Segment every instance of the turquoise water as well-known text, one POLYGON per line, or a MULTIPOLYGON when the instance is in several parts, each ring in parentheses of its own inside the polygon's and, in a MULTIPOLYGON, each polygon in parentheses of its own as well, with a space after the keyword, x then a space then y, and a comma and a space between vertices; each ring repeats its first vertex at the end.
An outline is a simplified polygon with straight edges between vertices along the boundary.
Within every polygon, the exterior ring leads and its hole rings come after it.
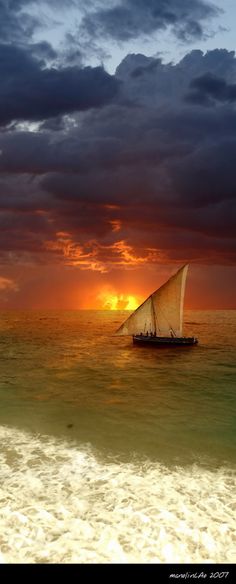
POLYGON ((0 546, 3 561, 96 562, 235 561, 235 527, 232 519, 235 511, 236 428, 235 387, 236 311, 185 312, 185 334, 199 337, 199 346, 157 349, 133 346, 131 338, 113 336, 114 331, 127 316, 126 312, 90 311, 52 312, 6 312, 1 314, 0 323, 1 400, 0 423, 2 468, 6 475, 1 495, 6 511, 0 515, 1 532, 6 534, 0 546))

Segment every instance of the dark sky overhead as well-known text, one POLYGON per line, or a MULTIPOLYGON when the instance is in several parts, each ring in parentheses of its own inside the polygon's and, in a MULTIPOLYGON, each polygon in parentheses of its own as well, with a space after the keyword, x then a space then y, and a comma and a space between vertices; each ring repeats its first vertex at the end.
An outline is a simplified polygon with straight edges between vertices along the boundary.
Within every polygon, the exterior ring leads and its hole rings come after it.
POLYGON ((109 295, 123 300, 130 295, 141 300, 184 263, 191 262, 187 306, 197 308, 235 308, 236 260, 235 222, 236 200, 236 58, 232 47, 233 5, 230 0, 215 3, 200 0, 92 0, 86 4, 80 0, 41 1, 25 0, 0 0, 0 308, 75 308, 102 307, 109 295), (166 38, 170 38, 168 55, 166 51, 166 38))

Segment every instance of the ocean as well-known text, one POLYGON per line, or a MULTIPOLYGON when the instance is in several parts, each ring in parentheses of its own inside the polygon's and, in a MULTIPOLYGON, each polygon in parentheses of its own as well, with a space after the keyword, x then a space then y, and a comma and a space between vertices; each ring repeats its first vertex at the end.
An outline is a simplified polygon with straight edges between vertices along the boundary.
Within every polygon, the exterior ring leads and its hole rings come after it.
POLYGON ((185 334, 199 337, 199 345, 191 347, 154 348, 133 346, 131 338, 113 336, 114 332, 127 316, 125 311, 26 311, 7 311, 0 314, 0 357, 1 365, 0 388, 0 456, 1 460, 0 507, 0 560, 7 563, 234 563, 236 559, 235 491, 236 463, 236 311, 185 311, 185 334))

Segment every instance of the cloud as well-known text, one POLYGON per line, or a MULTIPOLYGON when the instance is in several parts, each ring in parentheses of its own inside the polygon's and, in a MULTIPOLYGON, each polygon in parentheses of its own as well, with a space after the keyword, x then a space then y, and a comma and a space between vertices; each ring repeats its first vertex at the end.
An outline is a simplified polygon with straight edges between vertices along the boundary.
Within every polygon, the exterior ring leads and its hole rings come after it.
POLYGON ((207 74, 224 79, 226 87, 236 81, 236 60, 233 53, 218 50, 204 54, 200 51, 193 51, 175 65, 141 55, 128 55, 118 68, 113 81, 120 84, 120 89, 113 99, 102 106, 71 115, 70 123, 61 117, 57 125, 43 123, 34 132, 18 130, 16 126, 0 136, 1 207, 2 219, 2 261, 6 262, 10 254, 29 254, 38 262, 61 262, 81 270, 89 270, 104 274, 108 270, 132 270, 140 266, 191 260, 204 263, 235 264, 236 256, 235 233, 236 200, 235 166, 236 146, 235 135, 236 115, 234 102, 217 100, 214 107, 206 108, 195 102, 186 102, 186 95, 195 80, 207 74))
POLYGON ((220 143, 216 144, 204 145, 204 146, 185 158, 184 162, 174 163, 171 170, 175 189, 182 206, 186 205, 196 207, 208 207, 212 204, 230 201, 235 201, 236 183, 234 168, 236 153, 236 140, 232 138, 226 140, 222 138, 220 143))
MULTIPOLYGON (((31 48, 2 44, 0 48, 1 59, 0 64, 1 85, 0 90, 0 125, 5 125, 14 120, 26 120, 31 121, 48 119, 72 112, 85 110, 100 107, 112 100, 118 91, 119 83, 115 78, 111 76, 101 67, 50 67, 45 67, 45 62, 35 57, 31 48)), ((44 45, 47 55, 50 51, 50 46, 44 45)))
POLYGON ((37 27, 39 23, 37 18, 28 13, 27 9, 32 5, 32 0, 14 0, 9 2, 8 0, 0 0, 0 37, 2 42, 8 42, 21 41, 22 39, 31 38, 34 31, 37 27))
POLYGON ((2 43, 19 44, 19 43, 24 45, 32 40, 34 33, 50 27, 60 25, 65 13, 68 14, 68 10, 77 8, 79 14, 80 4, 72 0, 0 0, 0 37, 2 43))
POLYGON ((114 40, 121 41, 126 41, 137 38, 140 36, 146 36, 170 28, 175 34, 175 35, 183 40, 198 39, 204 35, 204 24, 208 19, 216 16, 220 13, 219 9, 208 1, 197 0, 160 0, 121 0, 116 3, 105 2, 97 9, 91 11, 83 18, 82 27, 92 38, 105 36, 114 40))
POLYGON ((190 92, 186 97, 187 101, 195 103, 199 103, 201 105, 214 105, 216 101, 223 102, 232 102, 236 101, 236 83, 232 84, 227 82, 224 78, 214 75, 210 73, 206 73, 200 77, 193 79, 190 85, 190 92))
POLYGON ((101 273, 105 273, 115 268, 124 269, 132 269, 148 263, 155 263, 157 259, 154 250, 147 250, 140 256, 136 255, 135 251, 132 246, 123 240, 118 240, 111 244, 105 244, 95 240, 88 241, 82 245, 74 242, 69 233, 65 232, 58 232, 54 240, 45 242, 45 247, 48 251, 59 252, 59 258, 63 254, 66 265, 79 267, 83 270, 88 270, 97 271, 101 273))
POLYGON ((15 290, 16 289, 16 285, 14 281, 8 278, 7 278, 0 276, 0 290, 13 289, 15 290))
POLYGON ((14 279, 6 277, 0 276, 0 301, 4 303, 4 305, 6 301, 7 303, 11 294, 11 293, 15 293, 19 291, 18 285, 17 284, 14 279))

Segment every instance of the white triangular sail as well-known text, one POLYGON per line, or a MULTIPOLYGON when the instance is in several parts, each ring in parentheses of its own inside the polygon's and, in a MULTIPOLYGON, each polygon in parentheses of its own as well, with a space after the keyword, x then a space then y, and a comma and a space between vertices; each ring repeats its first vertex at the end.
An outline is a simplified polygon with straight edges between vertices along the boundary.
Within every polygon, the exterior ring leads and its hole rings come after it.
POLYGON ((185 265, 162 286, 147 298, 128 318, 119 328, 116 332, 116 335, 134 335, 150 333, 163 337, 169 337, 173 336, 182 337, 183 308, 185 287, 188 265, 185 265))

